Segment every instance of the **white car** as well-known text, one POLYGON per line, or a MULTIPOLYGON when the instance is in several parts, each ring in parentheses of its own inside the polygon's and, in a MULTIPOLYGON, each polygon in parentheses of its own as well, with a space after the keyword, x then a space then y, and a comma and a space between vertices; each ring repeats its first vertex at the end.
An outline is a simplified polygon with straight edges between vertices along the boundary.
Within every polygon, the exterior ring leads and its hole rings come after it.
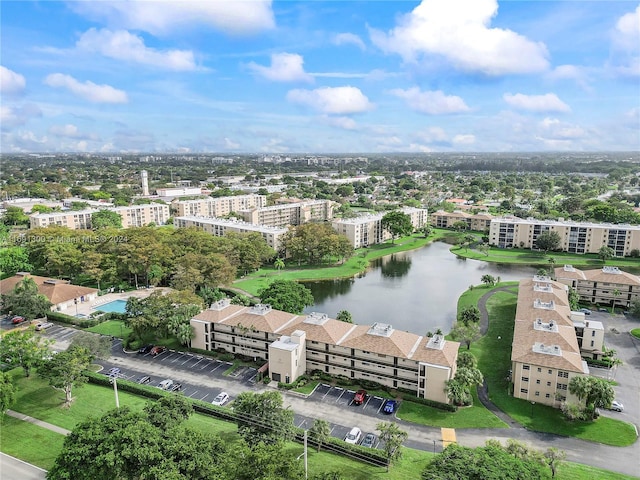
POLYGON ((616 400, 614 400, 611 405, 610 409, 614 411, 621 412, 625 411, 624 410, 624 405, 620 402, 616 400))
POLYGON ((213 405, 221 406, 228 402, 229 400, 229 396, 226 392, 222 392, 216 396, 212 402, 213 405))
POLYGON ((36 325, 35 330, 38 331, 46 330, 46 329, 54 326, 54 324, 50 322, 44 322, 36 325))
POLYGON ((171 387, 172 389, 174 383, 173 380, 169 379, 165 379, 159 383, 158 388, 160 388, 163 390, 171 390, 171 387))
POLYGON ((362 435, 362 431, 357 427, 353 427, 349 433, 346 436, 344 440, 346 443, 353 444, 357 444, 359 441, 362 435))

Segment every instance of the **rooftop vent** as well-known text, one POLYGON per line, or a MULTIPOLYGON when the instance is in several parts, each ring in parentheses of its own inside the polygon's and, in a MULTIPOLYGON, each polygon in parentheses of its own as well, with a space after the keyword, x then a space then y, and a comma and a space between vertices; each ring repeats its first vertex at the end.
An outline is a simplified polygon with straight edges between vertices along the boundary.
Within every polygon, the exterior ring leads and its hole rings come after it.
POLYGON ((251 308, 249 313, 254 314, 260 315, 264 315, 270 312, 272 309, 271 305, 267 304, 257 304, 252 307, 251 308))
POLYGON ((381 336, 386 337, 390 337, 393 332, 393 329, 391 325, 382 323, 374 323, 370 328, 367 333, 371 335, 381 336))
POLYGON ((555 305, 553 300, 552 300, 548 302, 544 302, 540 299, 536 299, 535 301, 534 299, 534 308, 549 310, 553 310, 555 309, 555 305))
POLYGON ((328 316, 324 313, 313 312, 309 314, 308 314, 303 322, 304 323, 308 324, 321 325, 325 324, 328 320, 328 316))
POLYGON ((545 275, 535 275, 534 274, 533 279, 535 282, 540 282, 547 283, 551 281, 550 277, 545 275))
POLYGON ((552 291, 552 287, 550 283, 535 283, 534 286, 534 291, 551 293, 552 291))
POLYGON ((558 332, 558 328, 556 324, 553 320, 551 320, 547 323, 542 321, 543 320, 539 318, 535 320, 534 325, 534 330, 552 332, 558 332))
POLYGON ((612 274, 622 274, 618 267, 612 266, 603 266, 602 271, 603 273, 612 274))
POLYGON ((564 265, 563 270, 567 272, 574 272, 577 270, 571 265, 564 265))
POLYGON ((427 348, 442 350, 444 346, 445 342, 443 335, 437 334, 431 337, 430 337, 426 345, 426 349, 427 348))
POLYGON ((548 346, 542 343, 538 343, 536 342, 533 346, 533 352, 536 353, 546 354, 549 355, 562 356, 562 352, 560 347, 558 345, 554 345, 548 346))
POLYGON ((222 299, 212 303, 210 306, 210 310, 212 310, 221 311, 222 310, 231 304, 231 300, 228 298, 224 298, 222 299))

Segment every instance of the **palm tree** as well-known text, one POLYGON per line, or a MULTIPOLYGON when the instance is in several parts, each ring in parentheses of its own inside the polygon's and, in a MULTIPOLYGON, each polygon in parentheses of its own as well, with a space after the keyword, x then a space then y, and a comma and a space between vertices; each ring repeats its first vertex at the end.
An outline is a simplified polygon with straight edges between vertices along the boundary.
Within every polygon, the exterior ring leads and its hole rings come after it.
POLYGON ((279 257, 274 261, 274 267, 279 271, 286 266, 283 259, 279 257))
POLYGON ((615 306, 617 301, 617 298, 623 294, 617 289, 614 289, 613 292, 614 299, 612 303, 612 313, 614 313, 615 306))

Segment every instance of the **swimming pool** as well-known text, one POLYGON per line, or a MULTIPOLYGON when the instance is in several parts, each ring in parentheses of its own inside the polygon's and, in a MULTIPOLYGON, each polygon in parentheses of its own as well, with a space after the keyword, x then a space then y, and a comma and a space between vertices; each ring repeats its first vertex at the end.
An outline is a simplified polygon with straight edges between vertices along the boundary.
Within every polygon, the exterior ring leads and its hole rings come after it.
POLYGON ((115 300, 94 308, 94 310, 99 311, 111 313, 111 312, 118 313, 125 313, 126 304, 126 300, 115 300))

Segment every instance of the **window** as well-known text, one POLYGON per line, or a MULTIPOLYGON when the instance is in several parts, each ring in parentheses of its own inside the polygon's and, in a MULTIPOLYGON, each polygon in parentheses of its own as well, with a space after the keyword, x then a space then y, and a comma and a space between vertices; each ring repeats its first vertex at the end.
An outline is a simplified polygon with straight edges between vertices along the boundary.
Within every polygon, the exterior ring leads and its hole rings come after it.
POLYGON ((550 398, 550 394, 548 392, 545 396, 545 398, 550 398))
POLYGON ((552 374, 552 370, 550 368, 548 371, 548 374, 552 374))
POLYGON ((539 367, 538 366, 537 370, 539 373, 543 370, 539 367))
POLYGON ((540 384, 541 383, 540 379, 537 379, 536 382, 536 384, 540 384))
POLYGON ((540 392, 538 391, 536 391, 535 394, 535 396, 540 396, 540 392))
POLYGON ((522 377, 521 381, 522 380, 524 382, 528 382, 529 380, 529 378, 527 377, 522 377))
POLYGON ((592 337, 595 337, 596 332, 594 331, 592 331, 592 337))
POLYGON ((526 394, 528 393, 528 389, 524 388, 523 387, 520 391, 522 392, 520 393, 526 394))
POLYGON ((594 343, 593 339, 590 343, 590 346, 593 347, 594 347, 594 343))
POLYGON ((549 387, 551 386, 551 382, 549 380, 547 383, 548 388, 549 387))
POLYGON ((522 369, 525 370, 530 370, 530 366, 528 365, 523 365, 522 369))
POLYGON ((558 373, 558 377, 567 378, 568 378, 568 372, 564 371, 559 371, 558 373))

